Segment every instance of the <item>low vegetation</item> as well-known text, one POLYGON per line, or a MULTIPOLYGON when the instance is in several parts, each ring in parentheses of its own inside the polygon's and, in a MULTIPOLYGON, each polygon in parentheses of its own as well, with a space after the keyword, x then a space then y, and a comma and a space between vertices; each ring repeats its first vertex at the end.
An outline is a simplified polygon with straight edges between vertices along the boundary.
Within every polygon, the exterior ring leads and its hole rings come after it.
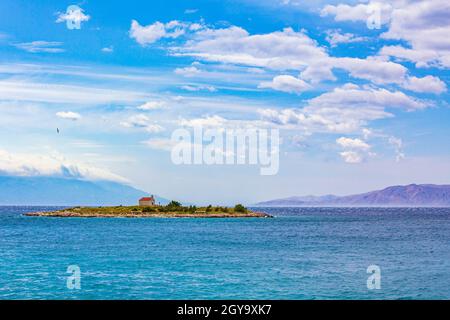
POLYGON ((218 206, 214 206, 210 205, 205 207, 199 207, 192 205, 188 206, 184 206, 180 203, 176 201, 172 201, 164 206, 150 206, 146 207, 136 206, 95 207, 75 207, 52 212, 45 212, 31 213, 26 215, 33 216, 73 217, 218 217, 222 218, 231 217, 269 217, 269 215, 262 213, 252 212, 239 203, 233 208, 218 206))

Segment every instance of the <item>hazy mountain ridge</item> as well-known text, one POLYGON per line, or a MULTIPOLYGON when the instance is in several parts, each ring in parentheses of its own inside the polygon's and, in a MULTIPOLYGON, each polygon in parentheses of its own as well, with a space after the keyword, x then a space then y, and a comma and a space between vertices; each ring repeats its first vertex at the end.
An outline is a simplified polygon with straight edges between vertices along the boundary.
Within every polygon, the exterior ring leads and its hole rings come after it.
POLYGON ((255 204, 258 206, 437 206, 450 207, 450 185, 442 185, 424 184, 420 185, 414 184, 404 186, 394 186, 379 190, 365 193, 346 196, 336 196, 330 195, 319 197, 312 196, 302 197, 293 197, 262 202, 255 204))
MULTIPOLYGON (((148 195, 148 193, 120 183, 105 181, 91 181, 49 177, 22 177, 0 176, 0 205, 43 205, 66 206, 105 206, 128 205, 136 205, 140 197, 148 195)), ((164 204, 168 202, 167 200, 156 196, 156 201, 164 204)))

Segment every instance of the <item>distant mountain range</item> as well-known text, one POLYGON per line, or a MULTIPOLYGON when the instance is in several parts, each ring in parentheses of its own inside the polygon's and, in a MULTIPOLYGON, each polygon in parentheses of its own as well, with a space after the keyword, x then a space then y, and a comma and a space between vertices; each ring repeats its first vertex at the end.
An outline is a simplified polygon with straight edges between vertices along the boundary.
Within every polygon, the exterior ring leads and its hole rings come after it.
POLYGON ((425 206, 450 207, 450 185, 440 185, 424 184, 420 185, 414 184, 404 186, 393 186, 381 190, 360 194, 345 196, 339 196, 331 195, 319 196, 293 197, 273 200, 257 203, 256 206, 407 206, 418 207, 425 206))
MULTIPOLYGON (((114 182, 104 181, 89 181, 73 179, 45 177, 18 177, 0 176, 0 205, 43 205, 66 206, 105 206, 128 205, 137 205, 140 198, 150 194, 126 185, 114 182)), ((155 196, 157 203, 165 204, 168 203, 167 199, 155 196)))

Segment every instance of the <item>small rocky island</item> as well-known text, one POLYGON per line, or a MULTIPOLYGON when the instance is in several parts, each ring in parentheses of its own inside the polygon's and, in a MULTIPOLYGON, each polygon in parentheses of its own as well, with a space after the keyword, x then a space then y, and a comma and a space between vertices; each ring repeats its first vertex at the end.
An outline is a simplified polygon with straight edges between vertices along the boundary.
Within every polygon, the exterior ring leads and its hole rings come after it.
POLYGON ((272 218, 268 214, 251 211, 239 204, 233 208, 214 206, 201 207, 191 206, 182 206, 178 201, 173 201, 164 206, 160 205, 155 205, 153 197, 149 198, 141 198, 139 206, 92 207, 78 207, 68 208, 56 211, 27 213, 26 216, 53 217, 67 217, 90 218, 182 218, 272 218))

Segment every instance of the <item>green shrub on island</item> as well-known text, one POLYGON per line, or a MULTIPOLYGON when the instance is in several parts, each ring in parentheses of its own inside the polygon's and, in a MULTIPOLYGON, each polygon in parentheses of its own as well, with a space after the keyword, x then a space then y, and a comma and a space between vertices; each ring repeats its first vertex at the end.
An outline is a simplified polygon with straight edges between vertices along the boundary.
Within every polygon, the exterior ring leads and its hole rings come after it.
POLYGON ((175 201, 171 201, 167 206, 169 208, 173 209, 177 208, 181 208, 182 206, 180 202, 175 201))
POLYGON ((157 210, 160 212, 168 212, 171 210, 166 206, 161 206, 160 208, 159 206, 157 210))
POLYGON ((194 213, 196 212, 197 208, 196 206, 189 206, 189 207, 188 211, 193 214, 194 213))
POLYGON ((247 210, 243 205, 239 204, 238 204, 234 207, 234 211, 240 213, 246 213, 247 211, 247 210))
MULTIPOLYGON (((237 204, 234 208, 210 205, 202 207, 198 207, 194 205, 184 206, 179 201, 172 201, 166 205, 158 205, 145 207, 131 206, 129 207, 121 206, 98 208, 96 212, 106 211, 110 210, 121 215, 131 214, 135 215, 141 213, 146 214, 150 213, 171 214, 203 215, 221 215, 226 214, 230 215, 237 214, 248 214, 250 211, 241 204, 237 204)), ((69 210, 72 210, 77 212, 90 211, 94 208, 79 208, 75 207, 69 210)))

